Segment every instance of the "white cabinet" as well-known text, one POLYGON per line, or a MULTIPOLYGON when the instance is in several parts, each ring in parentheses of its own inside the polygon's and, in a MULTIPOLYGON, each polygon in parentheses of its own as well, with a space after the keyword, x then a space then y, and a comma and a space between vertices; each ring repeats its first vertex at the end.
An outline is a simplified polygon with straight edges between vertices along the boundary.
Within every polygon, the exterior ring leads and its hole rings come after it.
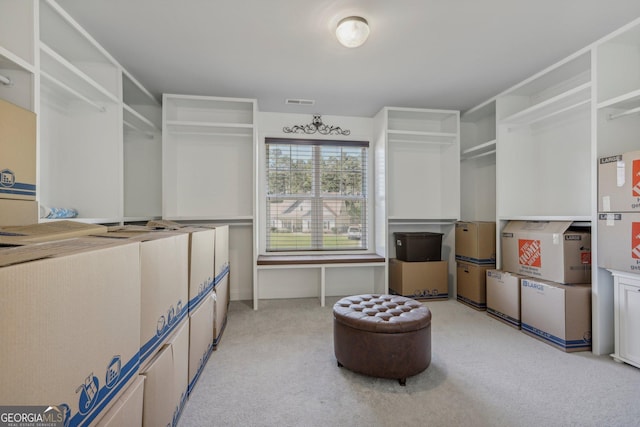
POLYGON ((254 203, 255 135, 254 122, 258 105, 255 100, 245 99, 164 94, 163 102, 163 218, 178 220, 237 220, 254 221, 254 203))
POLYGON ((387 258, 395 258, 394 232, 426 231, 443 233, 442 259, 448 260, 451 277, 455 277, 454 224, 460 217, 460 118, 459 111, 385 107, 374 118, 374 143, 375 161, 374 170, 375 192, 376 252, 387 258))
POLYGON ((162 120, 162 106, 135 78, 123 70, 123 137, 124 221, 139 221, 160 218, 162 214, 162 140, 161 136, 162 120))
POLYGON ((640 368, 640 276, 616 271, 611 271, 614 278, 614 312, 615 334, 615 351, 612 355, 615 360, 625 362, 640 368))

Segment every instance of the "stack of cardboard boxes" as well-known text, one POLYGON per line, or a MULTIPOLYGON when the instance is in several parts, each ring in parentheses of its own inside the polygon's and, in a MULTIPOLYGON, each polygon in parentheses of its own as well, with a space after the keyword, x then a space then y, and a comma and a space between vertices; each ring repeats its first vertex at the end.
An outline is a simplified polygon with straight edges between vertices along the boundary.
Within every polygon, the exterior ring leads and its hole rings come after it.
POLYGON ((496 258, 496 227, 495 222, 471 221, 458 221, 455 226, 455 255, 457 267, 457 300, 478 310, 486 310, 486 271, 495 268, 496 258))
POLYGON ((421 300, 437 300, 448 299, 448 262, 441 260, 442 246, 442 233, 421 232, 394 233, 396 253, 396 258, 389 259, 389 287, 390 293, 421 300))
MULTIPOLYGON (((0 357, 3 361, 1 401, 8 405, 50 405, 64 418, 66 425, 134 425, 157 426, 176 425, 183 407, 214 347, 214 340, 219 342, 223 326, 216 325, 216 301, 224 300, 220 324, 225 325, 228 289, 224 289, 222 298, 214 297, 215 267, 218 262, 228 268, 228 227, 158 230, 148 227, 119 227, 110 230, 102 226, 63 221, 23 227, 5 227, 0 230, 0 244, 16 246, 0 249, 0 320, 5 326, 0 333, 4 345, 0 347, 0 357)), ((222 273, 219 282, 223 282, 228 274, 222 273)))
POLYGON ((487 270, 487 310, 490 315, 524 332, 566 352, 589 350, 591 346, 591 241, 589 229, 572 227, 572 221, 510 221, 503 229, 501 235, 502 270, 487 270))
POLYGON ((599 162, 598 189, 598 266, 623 272, 640 274, 640 150, 602 158, 599 162))

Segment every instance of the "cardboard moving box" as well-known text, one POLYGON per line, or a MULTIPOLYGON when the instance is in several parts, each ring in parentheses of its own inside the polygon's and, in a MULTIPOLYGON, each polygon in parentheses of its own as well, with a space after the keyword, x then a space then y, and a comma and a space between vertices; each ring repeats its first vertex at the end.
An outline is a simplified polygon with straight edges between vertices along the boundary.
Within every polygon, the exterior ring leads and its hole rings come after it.
POLYGON ((511 272, 561 283, 591 283, 591 235, 589 231, 571 229, 572 221, 510 221, 504 228, 501 234, 502 238, 502 269, 511 272))
POLYGON ((0 198, 0 227, 11 226, 21 226, 29 224, 33 224, 38 222, 38 202, 25 200, 4 199, 0 198))
POLYGON ((53 405, 64 409, 67 425, 87 425, 98 419, 115 403, 139 371, 140 301, 140 269, 139 246, 138 242, 122 242, 88 238, 78 238, 54 242, 0 249, 0 343, 0 358, 2 365, 0 372, 0 401, 4 405, 53 405))
POLYGON ((123 394, 116 402, 112 408, 98 422, 97 427, 137 427, 142 426, 144 386, 145 376, 137 375, 134 380, 133 384, 127 388, 123 394))
POLYGON ((496 261, 496 222, 471 221, 458 221, 455 226, 455 260, 469 262, 478 264, 495 265, 496 261))
POLYGON ((495 265, 483 265, 459 261, 457 263, 457 300, 470 306, 478 310, 486 310, 486 271, 495 268, 495 265))
POLYGON ((141 299, 142 303, 140 317, 140 359, 142 364, 156 353, 177 326, 188 315, 188 261, 189 237, 188 233, 169 231, 153 231, 146 227, 112 227, 109 232, 97 236, 107 240, 127 240, 139 242, 139 254, 141 269, 141 299))
POLYGON ((36 196, 36 114, 4 100, 0 98, 0 198, 28 200, 35 200, 36 196))
POLYGON ((521 301, 521 279, 526 278, 524 276, 499 270, 491 269, 486 271, 486 304, 487 314, 517 329, 521 328, 521 313, 520 309, 521 301))
POLYGON ((185 318, 180 323, 174 332, 153 357, 142 367, 141 374, 145 376, 145 381, 143 411, 143 421, 142 426, 146 427, 167 426, 176 426, 188 397, 189 321, 185 318))
POLYGON ((62 220, 42 223, 37 223, 20 226, 8 226, 0 228, 0 244, 9 245, 23 245, 41 242, 47 242, 91 235, 107 232, 108 228, 102 225, 85 223, 69 220, 62 220))
POLYGON ((598 264, 600 267, 637 274, 640 273, 640 212, 626 213, 600 213, 598 216, 598 264))
POLYGON ((448 261, 442 261, 409 262, 391 258, 389 261, 389 289, 391 293, 411 298, 435 300, 438 299, 448 299, 448 261))
POLYGON ((190 312, 189 317, 190 326, 189 335, 189 379, 188 394, 190 395, 203 369, 206 364, 213 349, 213 336, 215 317, 215 299, 213 295, 209 294, 194 312, 190 312))
POLYGON ((522 331, 542 341, 566 352, 587 351, 591 349, 591 286, 587 284, 567 285, 524 277, 521 281, 521 307, 522 331))
POLYGON ((640 150, 621 154, 605 157, 599 159, 598 179, 598 212, 621 212, 640 211, 640 150))

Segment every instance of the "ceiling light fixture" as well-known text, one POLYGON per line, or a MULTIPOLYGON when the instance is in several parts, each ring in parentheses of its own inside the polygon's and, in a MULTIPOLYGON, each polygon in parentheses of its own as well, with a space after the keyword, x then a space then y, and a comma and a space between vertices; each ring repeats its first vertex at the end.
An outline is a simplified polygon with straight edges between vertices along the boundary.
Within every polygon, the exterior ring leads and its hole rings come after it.
POLYGON ((370 31, 367 20, 358 16, 349 16, 339 21, 336 30, 336 36, 341 44, 349 48, 353 48, 361 46, 368 38, 370 31))

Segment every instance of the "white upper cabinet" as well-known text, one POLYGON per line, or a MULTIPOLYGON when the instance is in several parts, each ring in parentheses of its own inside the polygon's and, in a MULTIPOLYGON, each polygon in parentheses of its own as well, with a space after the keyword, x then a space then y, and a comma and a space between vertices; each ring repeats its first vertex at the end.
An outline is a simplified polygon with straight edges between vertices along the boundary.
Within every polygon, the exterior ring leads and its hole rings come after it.
POLYGON ((496 101, 497 131, 496 178, 497 217, 501 219, 563 219, 590 220, 593 202, 592 191, 593 158, 591 135, 591 55, 589 49, 570 57, 498 96, 496 101))
POLYGON ((34 28, 37 21, 37 9, 38 3, 34 0, 0 0, 0 56, 0 98, 32 111, 36 111, 35 100, 35 71, 36 45, 34 28))
POLYGON ((163 218, 178 220, 213 220, 252 221, 254 217, 254 181, 256 138, 254 122, 257 114, 257 101, 250 99, 164 94, 163 102, 163 218))

